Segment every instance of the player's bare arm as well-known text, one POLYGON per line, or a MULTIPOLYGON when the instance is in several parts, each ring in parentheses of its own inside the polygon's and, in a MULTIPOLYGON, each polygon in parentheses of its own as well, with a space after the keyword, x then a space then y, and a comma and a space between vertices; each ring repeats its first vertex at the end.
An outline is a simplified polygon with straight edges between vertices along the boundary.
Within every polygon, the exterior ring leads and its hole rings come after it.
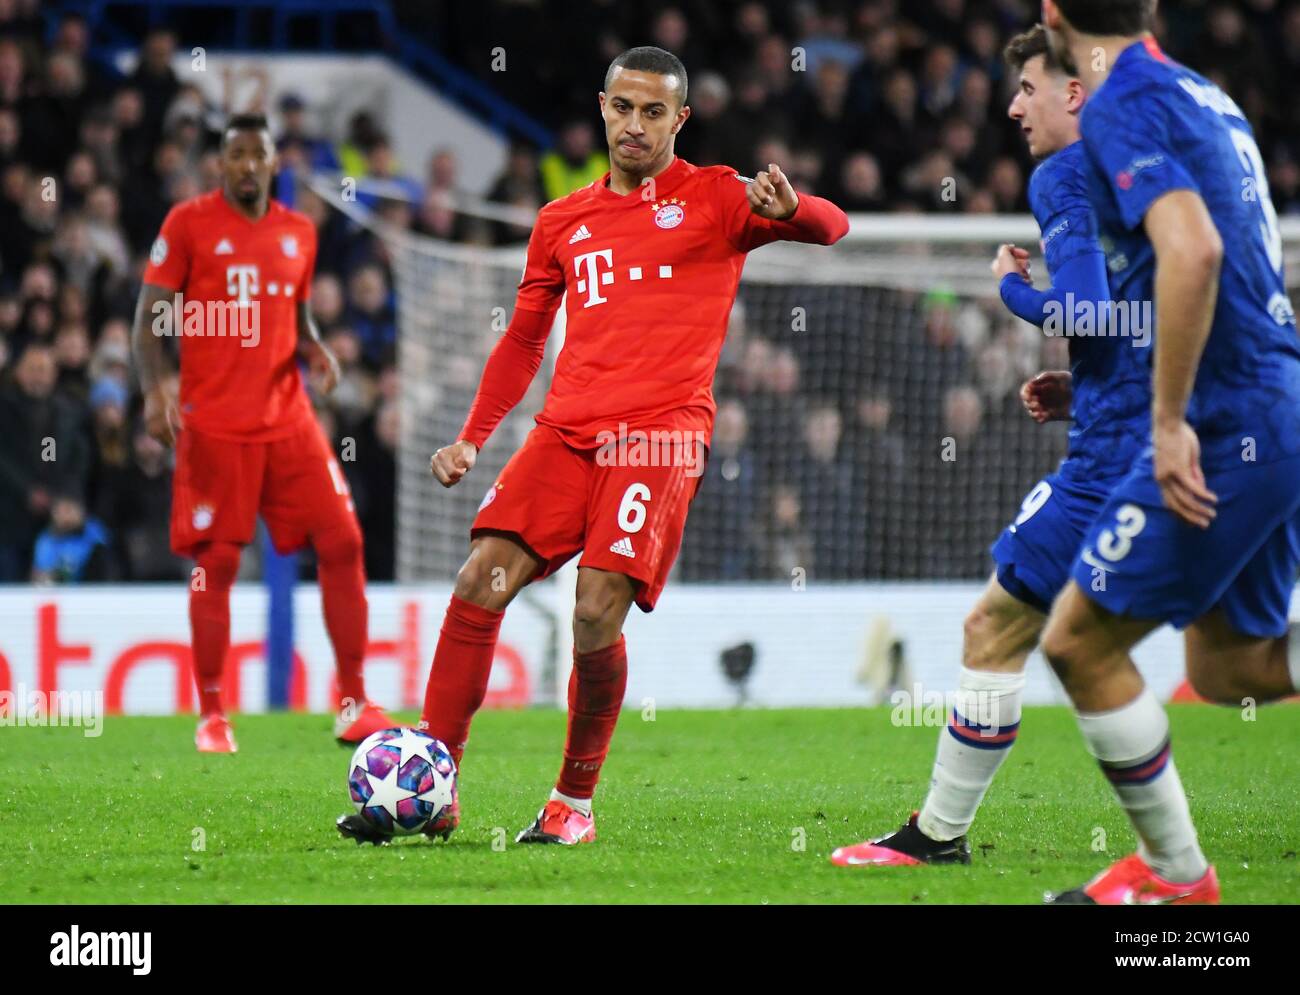
POLYGON ((1152 433, 1155 475, 1166 506, 1188 524, 1207 529, 1215 516, 1216 496, 1208 490, 1200 464, 1200 442, 1186 419, 1186 409, 1212 322, 1218 290, 1218 275, 1223 254, 1222 240, 1200 195, 1190 190, 1174 190, 1157 199, 1146 213, 1145 226, 1156 256, 1156 328, 1153 385, 1152 433))
POLYGON ((164 346, 164 339, 174 333, 171 324, 174 318, 171 307, 173 291, 160 285, 144 284, 138 297, 134 321, 132 347, 137 375, 144 400, 144 416, 146 429, 153 438, 168 446, 173 446, 180 423, 179 409, 171 378, 173 371, 164 346))
POLYGON ((321 338, 309 305, 306 301, 300 301, 297 309, 298 353, 307 363, 312 384, 320 393, 329 394, 336 387, 340 377, 340 369, 337 359, 321 338))
POLYGON ((1070 370, 1057 371, 1043 371, 1026 381, 1021 387, 1020 398, 1028 414, 1040 425, 1050 421, 1069 420, 1073 395, 1073 379, 1070 370))

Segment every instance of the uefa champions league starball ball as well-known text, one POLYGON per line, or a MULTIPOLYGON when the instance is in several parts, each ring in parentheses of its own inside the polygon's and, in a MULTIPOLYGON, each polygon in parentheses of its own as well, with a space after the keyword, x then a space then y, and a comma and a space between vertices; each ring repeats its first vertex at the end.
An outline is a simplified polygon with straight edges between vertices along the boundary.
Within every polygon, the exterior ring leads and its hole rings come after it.
POLYGON ((418 833, 431 821, 452 805, 456 797, 456 764, 443 742, 410 728, 395 728, 371 734, 355 750, 349 766, 348 787, 351 799, 362 818, 374 828, 387 835, 408 835, 418 833))

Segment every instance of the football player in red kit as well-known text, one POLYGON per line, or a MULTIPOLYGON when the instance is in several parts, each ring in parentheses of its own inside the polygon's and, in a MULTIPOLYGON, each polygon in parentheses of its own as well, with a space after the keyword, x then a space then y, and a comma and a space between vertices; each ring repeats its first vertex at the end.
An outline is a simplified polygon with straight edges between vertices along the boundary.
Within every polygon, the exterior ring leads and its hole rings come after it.
POLYGON ((179 204, 170 211, 151 250, 136 311, 134 345, 148 431, 176 451, 171 528, 172 550, 196 561, 189 604, 193 663, 201 714, 195 745, 203 752, 235 752, 236 745, 220 696, 230 637, 229 597, 243 546, 253 540, 258 513, 265 519, 276 549, 285 553, 310 542, 316 552, 325 621, 337 658, 339 709, 334 735, 348 743, 397 724, 365 698, 362 667, 368 637, 362 538, 346 483, 307 398, 296 361, 305 359, 320 389, 331 391, 338 380, 338 363, 321 341, 307 305, 316 252, 316 230, 308 219, 269 198, 277 155, 264 117, 243 114, 230 120, 221 140, 222 187, 179 204), (179 401, 172 395, 162 336, 179 337, 179 401))
MULTIPOLYGON (((471 531, 470 553, 456 581, 435 653, 419 728, 445 742, 459 763, 473 716, 485 697, 502 612, 524 585, 551 573, 580 552, 567 736, 558 784, 533 824, 518 834, 517 842, 583 843, 596 839, 591 802, 624 697, 628 667, 622 628, 631 604, 652 610, 679 549, 688 507, 697 487, 716 410, 710 388, 747 251, 779 239, 831 244, 848 231, 845 213, 825 200, 797 193, 776 165, 748 180, 729 167, 698 168, 674 156, 674 137, 688 119, 686 72, 678 59, 662 49, 646 47, 627 50, 611 63, 599 101, 610 154, 610 172, 599 180, 542 208, 532 234, 512 321, 490 356, 459 439, 433 455, 432 473, 449 488, 473 468, 478 451, 506 413, 521 399, 538 368, 560 300, 567 293, 566 338, 543 409, 525 443, 489 485, 471 531)), ((358 816, 343 816, 337 824, 345 836, 378 842, 358 816)), ((454 808, 424 831, 446 838, 460 819, 454 808)))

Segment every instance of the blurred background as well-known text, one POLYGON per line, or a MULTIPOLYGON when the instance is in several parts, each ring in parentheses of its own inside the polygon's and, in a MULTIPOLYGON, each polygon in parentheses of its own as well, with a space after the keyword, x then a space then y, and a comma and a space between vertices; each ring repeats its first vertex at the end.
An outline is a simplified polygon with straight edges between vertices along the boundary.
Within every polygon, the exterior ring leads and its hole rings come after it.
MULTIPOLYGON (((548 384, 548 370, 489 445, 473 485, 435 494, 427 475, 427 456, 459 429, 487 353, 505 325, 532 219, 539 206, 598 178, 609 168, 596 99, 609 60, 629 46, 654 43, 678 54, 688 68, 692 111, 676 151, 699 166, 725 162, 746 174, 778 161, 801 189, 829 197, 853 214, 853 232, 836 250, 772 247, 754 254, 743 282, 715 388, 719 409, 711 462, 692 513, 676 579, 689 584, 819 581, 978 580, 990 569, 987 547, 1032 485, 1064 453, 1065 425, 1035 426, 1022 414, 1015 394, 1025 376, 1068 365, 1066 345, 1009 316, 987 268, 999 241, 1038 245, 1024 195, 1032 163, 1005 109, 1012 93, 1000 50, 1038 17, 1028 0, 963 0, 645 3, 622 0, 437 2, 0 0, 0 583, 52 585, 184 580, 190 567, 168 552, 171 455, 143 433, 129 347, 130 323, 145 254, 170 206, 219 185, 216 139, 231 112, 267 112, 283 161, 275 195, 310 215, 321 236, 312 308, 345 373, 337 393, 314 400, 354 492, 372 581, 447 582, 465 554, 467 525, 492 474, 523 436, 548 384), (52 438, 59 458, 40 456, 52 438)), ((1257 133, 1278 213, 1300 216, 1300 1, 1163 3, 1157 35, 1168 52, 1220 83, 1244 107, 1257 133)), ((1293 282, 1298 222, 1284 221, 1293 282)), ((241 576, 263 573, 260 547, 252 548, 241 576)), ((313 577, 310 551, 288 569, 313 577)))

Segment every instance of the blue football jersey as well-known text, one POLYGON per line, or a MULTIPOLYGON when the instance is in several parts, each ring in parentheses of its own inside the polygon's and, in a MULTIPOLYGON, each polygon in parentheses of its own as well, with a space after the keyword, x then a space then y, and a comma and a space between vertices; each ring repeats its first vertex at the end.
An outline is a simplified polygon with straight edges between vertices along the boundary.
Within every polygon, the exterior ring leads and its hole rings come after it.
POLYGON ((1043 326, 1050 332, 1067 334, 1073 385, 1072 420, 1067 458, 1060 472, 1079 481, 1105 481, 1127 472, 1147 441, 1149 425, 1150 372, 1146 355, 1151 339, 1117 334, 1127 328, 1111 327, 1104 308, 1109 302, 1102 251, 1088 189, 1086 156, 1082 142, 1075 142, 1044 159, 1029 179, 1028 200, 1040 229, 1043 253, 1056 300, 1064 319, 1054 330, 1050 321, 1043 326))
MULTIPOLYGON (((1286 294, 1282 270, 1282 241, 1263 166, 1251 127, 1234 101, 1208 80, 1165 56, 1153 40, 1134 43, 1121 53, 1105 83, 1089 98, 1081 114, 1081 128, 1089 166, 1089 188, 1109 271, 1112 296, 1138 310, 1154 301, 1155 256, 1142 222, 1151 204, 1169 190, 1193 190, 1203 199, 1225 247, 1213 321, 1186 415, 1201 440, 1203 465, 1240 460, 1249 445, 1252 459, 1266 463, 1300 451, 1300 349, 1293 308, 1286 294)), ((1155 350, 1139 350, 1150 363, 1155 350)))

